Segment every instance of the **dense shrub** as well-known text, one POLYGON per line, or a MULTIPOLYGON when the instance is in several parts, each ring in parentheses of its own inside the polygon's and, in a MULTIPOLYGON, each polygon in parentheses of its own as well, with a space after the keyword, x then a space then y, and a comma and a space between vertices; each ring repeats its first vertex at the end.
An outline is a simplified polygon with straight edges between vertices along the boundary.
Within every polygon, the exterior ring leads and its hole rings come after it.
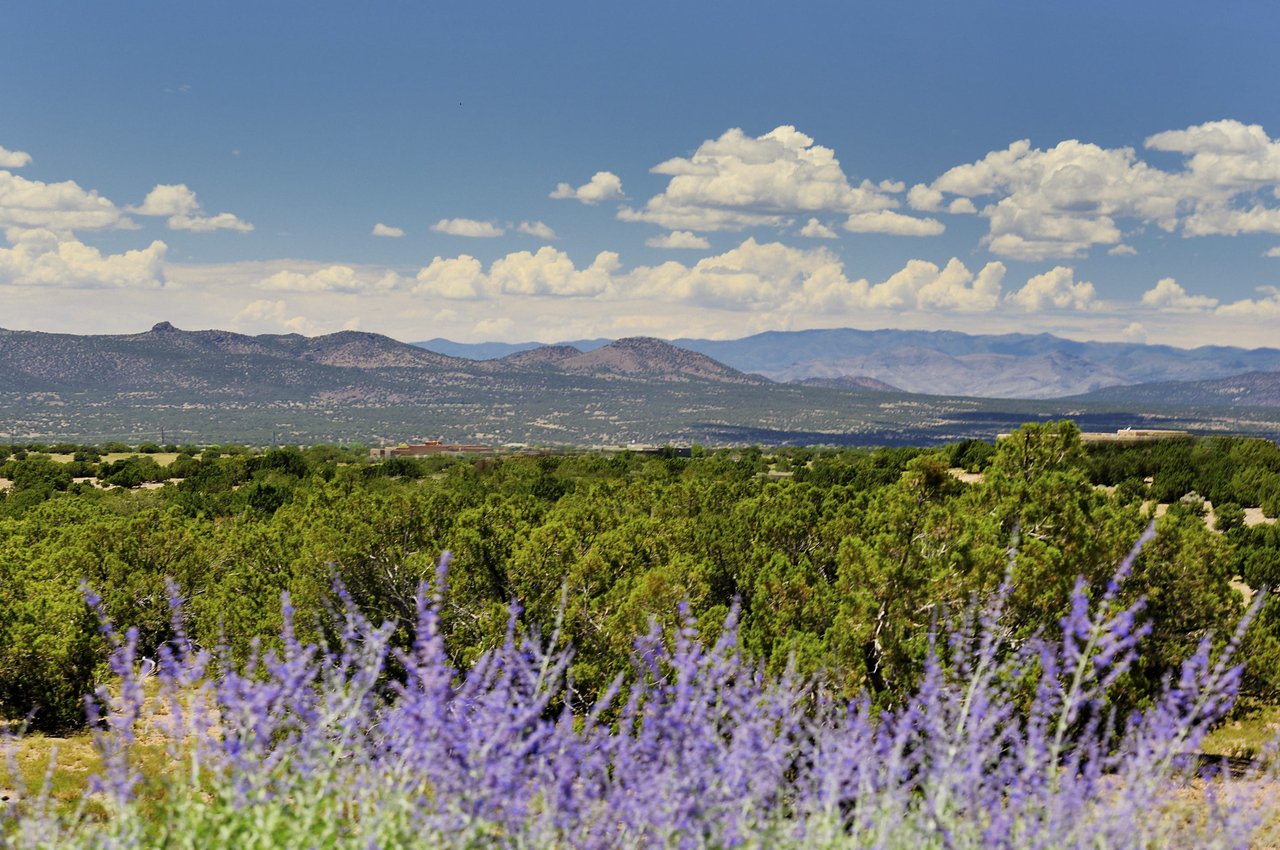
POLYGON ((1214 506, 1215 522, 1215 529, 1224 533, 1243 527, 1245 522, 1245 511, 1240 505, 1234 502, 1225 502, 1214 506))
POLYGON ((33 730, 58 733, 84 725, 83 697, 93 689, 95 671, 102 662, 105 647, 96 632, 93 620, 80 598, 79 581, 56 564, 17 558, 12 550, 0 549, 0 658, 0 712, 9 719, 25 720, 33 730))
MULTIPOLYGON (((110 465, 108 475, 139 469, 184 479, 178 486, 154 490, 16 489, 0 503, 0 546, 18 583, 58 569, 63 588, 89 577, 119 620, 141 624, 145 652, 168 634, 161 589, 166 576, 178 578, 191 599, 189 630, 206 647, 224 639, 241 659, 258 639, 270 643, 279 616, 272 604, 282 590, 292 592, 303 637, 323 637, 337 577, 368 616, 394 622, 392 645, 403 650, 410 645, 416 584, 432 572, 435 552, 455 551, 452 597, 441 623, 450 657, 463 670, 502 640, 510 599, 524 600, 526 623, 575 643, 571 674, 583 700, 606 691, 651 615, 669 627, 680 620, 679 603, 713 624, 737 601, 742 649, 775 676, 792 663, 832 694, 848 697, 867 692, 878 710, 897 707, 921 681, 932 622, 995 588, 1006 574, 1008 546, 1018 540, 1007 618, 1014 641, 1058 633, 1076 575, 1084 575, 1093 593, 1104 593, 1111 567, 1150 519, 1144 484, 1132 476, 1110 497, 1088 476, 1091 460, 1069 422, 1030 425, 993 448, 980 483, 963 483, 949 474, 952 450, 718 450, 696 459, 637 454, 370 461, 362 451, 331 447, 185 456, 164 469, 146 455, 110 465), (788 479, 757 474, 782 465, 794 473, 788 479)), ((1157 625, 1143 660, 1116 695, 1118 709, 1149 704, 1162 679, 1204 633, 1224 634, 1243 606, 1233 576, 1256 588, 1280 578, 1280 542, 1261 526, 1213 535, 1190 507, 1178 505, 1159 523, 1157 539, 1141 557, 1125 601, 1146 594, 1157 625)), ((1266 697, 1280 690, 1280 619, 1264 612, 1243 655, 1249 694, 1266 697)), ((35 701, 19 688, 0 698, 4 716, 23 718, 35 701)), ((56 475, 70 467, 35 455, 4 467, 30 462, 56 475)), ((51 636, 67 626, 92 632, 84 620, 50 622, 51 636)), ((53 649, 41 669, 59 669, 53 649)))
POLYGON ((114 462, 101 464, 98 473, 99 480, 105 484, 122 487, 136 487, 144 483, 166 481, 170 474, 165 468, 160 466, 152 457, 144 455, 123 458, 114 462))
POLYGON ((357 848, 801 848, 1244 848, 1268 840, 1261 827, 1277 786, 1255 773, 1216 780, 1211 793, 1195 783, 1193 754, 1208 729, 1232 704, 1241 672, 1226 652, 1215 659, 1206 638, 1144 712, 1110 720, 1097 710, 1133 663, 1145 633, 1141 606, 1118 601, 1131 557, 1092 603, 1084 581, 1075 583, 1059 639, 1010 643, 1005 621, 1008 587, 929 644, 924 677, 896 712, 876 714, 867 700, 830 700, 792 672, 765 676, 739 654, 734 612, 708 641, 688 616, 668 632, 654 627, 634 645, 632 676, 585 705, 567 680, 571 651, 521 630, 515 611, 501 643, 463 672, 450 663, 439 629, 447 597, 419 594, 412 645, 402 654, 390 650, 394 624, 376 625, 347 603, 335 644, 305 644, 294 637, 287 608, 279 649, 236 669, 191 646, 179 627, 161 655, 156 699, 145 699, 133 634, 116 638, 111 664, 119 685, 97 694, 103 722, 95 740, 106 767, 97 781, 104 818, 65 817, 36 797, 0 814, 5 846, 58 848, 186 846, 357 848), (176 769, 147 777, 136 772, 140 731, 166 738, 176 769))

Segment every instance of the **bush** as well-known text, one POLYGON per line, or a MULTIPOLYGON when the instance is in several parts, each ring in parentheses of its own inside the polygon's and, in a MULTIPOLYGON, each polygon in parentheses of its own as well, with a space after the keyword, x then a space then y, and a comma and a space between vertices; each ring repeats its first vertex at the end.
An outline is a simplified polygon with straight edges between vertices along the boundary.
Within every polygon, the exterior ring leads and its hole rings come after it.
POLYGON ((13 486, 16 491, 64 491, 71 485, 73 476, 66 466, 41 455, 31 455, 15 463, 12 469, 13 486))
POLYGON ((1245 519, 1245 510, 1238 504, 1231 501, 1214 506, 1215 524, 1215 529, 1224 533, 1244 527, 1245 519))
POLYGON ((1148 491, 1147 485, 1141 478, 1129 477, 1120 481, 1116 486, 1115 497, 1122 504, 1142 503, 1146 499, 1148 491))
POLYGON ((31 729, 55 734, 79 727, 84 723, 84 697, 93 687, 95 670, 104 657, 104 647, 97 632, 96 622, 82 600, 76 581, 45 564, 22 568, 4 562, 0 553, 0 584, 5 590, 0 595, 0 714, 11 720, 28 720, 31 729))
POLYGON ((101 465, 99 472, 99 478, 102 483, 127 488, 136 487, 144 483, 166 481, 170 473, 158 465, 152 457, 143 455, 128 457, 114 462, 101 465))
POLYGON ((958 467, 972 473, 982 472, 996 454, 996 447, 992 444, 982 440, 970 439, 957 444, 951 448, 949 459, 951 467, 958 467))
POLYGON ((108 817, 59 822, 44 805, 5 809, 0 825, 6 835, 39 835, 46 845, 74 849, 96 846, 221 846, 233 834, 238 846, 460 848, 701 848, 1024 847, 1137 848, 1242 848, 1257 839, 1273 786, 1227 775, 1214 784, 1216 801, 1188 814, 1188 784, 1195 766, 1182 758, 1230 706, 1241 674, 1226 657, 1214 660, 1205 641, 1149 709, 1111 729, 1097 714, 1110 688, 1125 674, 1143 636, 1138 606, 1121 607, 1110 592, 1091 605, 1083 583, 1076 584, 1061 642, 1005 643, 1001 593, 985 612, 961 619, 930 650, 927 675, 898 711, 876 715, 867 701, 828 700, 791 675, 765 676, 737 653, 735 615, 730 614, 714 644, 704 642, 691 618, 667 635, 655 628, 635 646, 634 675, 591 706, 580 705, 566 677, 571 655, 535 635, 522 636, 514 615, 504 641, 464 672, 451 665, 438 632, 442 598, 419 603, 413 649, 395 658, 404 675, 384 686, 392 630, 345 608, 335 647, 299 644, 286 620, 281 652, 250 670, 213 672, 209 653, 195 651, 180 633, 161 656, 158 700, 145 700, 133 641, 117 638, 111 664, 120 686, 97 696, 107 721, 96 739, 105 767, 100 786, 108 817), (141 727, 167 735, 186 764, 138 783, 130 768, 141 727), (169 723, 151 723, 149 708, 185 704, 169 723))
POLYGON ((248 467, 250 471, 270 470, 298 478, 306 477, 308 470, 307 461, 300 450, 295 447, 285 447, 269 450, 262 455, 251 459, 248 467))
POLYGON ((261 514, 272 515, 292 498, 293 488, 289 482, 282 480, 283 476, 275 475, 261 480, 257 480, 241 489, 238 494, 248 508, 261 514))

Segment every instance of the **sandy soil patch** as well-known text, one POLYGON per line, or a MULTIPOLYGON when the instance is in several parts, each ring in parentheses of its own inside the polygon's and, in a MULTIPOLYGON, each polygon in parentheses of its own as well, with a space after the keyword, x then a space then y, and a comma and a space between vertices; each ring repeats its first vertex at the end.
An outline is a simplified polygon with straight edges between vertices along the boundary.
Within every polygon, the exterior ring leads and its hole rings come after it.
POLYGON ((1262 524, 1273 524, 1277 522, 1277 518, 1268 518, 1264 516, 1261 508, 1244 508, 1245 518, 1244 523, 1246 527, 1250 527, 1262 524))

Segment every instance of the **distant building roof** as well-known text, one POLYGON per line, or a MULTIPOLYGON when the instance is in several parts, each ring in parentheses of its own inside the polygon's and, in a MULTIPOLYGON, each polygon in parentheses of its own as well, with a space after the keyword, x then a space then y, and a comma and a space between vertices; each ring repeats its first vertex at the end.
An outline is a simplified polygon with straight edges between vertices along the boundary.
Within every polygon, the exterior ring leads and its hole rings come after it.
POLYGON ((432 440, 414 444, 405 444, 389 447, 375 448, 370 450, 370 457, 375 458, 410 457, 427 456, 441 454, 485 453, 495 451, 493 447, 487 445, 471 444, 450 444, 437 440, 432 440))
MULTIPOLYGON (((1113 432, 1081 432, 1081 442, 1086 444, 1095 443, 1115 443, 1144 442, 1173 439, 1189 439, 1193 437, 1192 433, 1184 430, 1162 429, 1139 429, 1129 426, 1113 432)), ((1012 436, 1008 433, 999 433, 996 439, 1002 439, 1012 436)))

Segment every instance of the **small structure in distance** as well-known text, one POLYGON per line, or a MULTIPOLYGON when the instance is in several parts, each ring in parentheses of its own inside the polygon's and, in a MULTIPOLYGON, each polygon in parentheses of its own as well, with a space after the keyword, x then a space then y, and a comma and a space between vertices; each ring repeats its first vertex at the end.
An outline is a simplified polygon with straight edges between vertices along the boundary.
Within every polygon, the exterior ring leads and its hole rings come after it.
POLYGON ((455 444, 445 443, 440 440, 429 440, 421 443, 407 444, 401 444, 394 446, 374 448, 370 449, 370 458, 379 459, 399 457, 419 457, 446 454, 462 455, 461 454, 490 453, 496 451, 492 446, 473 444, 455 444))
MULTIPOLYGON (((1081 442, 1085 444, 1108 443, 1124 443, 1147 442, 1163 440, 1171 440, 1192 439, 1194 435, 1190 431, 1169 429, 1137 429, 1130 427, 1126 427, 1113 432, 1081 432, 1080 436, 1081 442)), ((1010 433, 1001 433, 997 435, 997 440, 1009 437, 1010 433)))

